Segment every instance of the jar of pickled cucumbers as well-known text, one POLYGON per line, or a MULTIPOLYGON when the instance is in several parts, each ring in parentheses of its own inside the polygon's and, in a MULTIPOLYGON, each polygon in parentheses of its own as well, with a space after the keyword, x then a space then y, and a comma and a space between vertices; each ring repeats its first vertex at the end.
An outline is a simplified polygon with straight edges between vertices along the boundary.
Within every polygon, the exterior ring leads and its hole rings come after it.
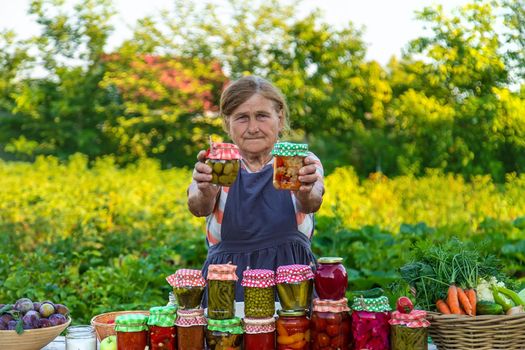
POLYGON ((183 350, 205 350, 205 327, 207 323, 203 309, 194 309, 192 310, 178 310, 176 323, 177 329, 177 339, 178 349, 183 350))
POLYGON ((307 317, 305 310, 278 310, 278 318, 276 322, 277 336, 277 350, 284 350, 293 349, 298 350, 309 350, 311 338, 310 337, 310 321, 307 317))
POLYGON ((278 267, 276 274, 276 280, 277 290, 282 309, 285 310, 302 310, 309 309, 311 304, 313 289, 313 281, 314 275, 310 266, 306 265, 296 265, 287 265, 278 267))
POLYGON ((206 342, 208 350, 241 350, 243 342, 243 330, 240 318, 231 318, 233 319, 216 320, 212 319, 208 319, 208 324, 206 334, 206 342))
POLYGON ((311 318, 310 326, 312 341, 312 350, 331 349, 350 350, 352 345, 350 336, 351 326, 351 321, 347 299, 343 298, 339 300, 325 300, 317 298, 313 300, 313 310, 311 318))
POLYGON ((299 180, 299 171, 304 164, 304 159, 308 154, 308 144, 303 144, 284 142, 279 142, 274 145, 274 147, 271 154, 275 156, 274 163, 273 185, 276 189, 285 190, 299 190, 301 183, 299 180))
POLYGON ((241 158, 238 147, 234 144, 226 143, 216 143, 212 142, 210 149, 207 150, 205 163, 212 168, 212 183, 222 186, 229 187, 235 182, 239 171, 241 158))
POLYGON ((177 299, 179 309, 194 309, 200 307, 206 283, 200 270, 192 269, 179 269, 176 273, 171 275, 166 278, 169 284, 173 287, 174 293, 177 299))
POLYGON ((378 298, 371 298, 355 297, 352 306, 352 336, 355 349, 382 350, 390 350, 390 326, 389 322, 390 318, 390 305, 386 296, 382 296, 378 298))
POLYGON ((392 313, 389 322, 391 326, 391 350, 428 350, 427 333, 427 329, 430 325, 430 322, 425 319, 427 315, 426 311, 413 309, 413 305, 410 299, 406 297, 400 297, 397 302, 397 310, 392 313))
POLYGON ((243 322, 244 326, 244 350, 275 350, 275 320, 274 316, 269 318, 244 318, 243 322))
POLYGON ((208 267, 207 279, 208 281, 208 291, 207 295, 208 307, 208 318, 219 320, 235 318, 235 287, 237 279, 236 270, 237 266, 232 264, 213 264, 208 267))
POLYGON ((245 270, 243 273, 242 285, 244 289, 244 313, 247 318, 267 318, 272 317, 275 313, 275 274, 273 270, 257 269, 245 270))
POLYGON ((176 329, 175 324, 177 307, 171 306, 162 306, 160 307, 153 307, 149 309, 150 314, 147 323, 149 327, 150 350, 176 350, 176 329))

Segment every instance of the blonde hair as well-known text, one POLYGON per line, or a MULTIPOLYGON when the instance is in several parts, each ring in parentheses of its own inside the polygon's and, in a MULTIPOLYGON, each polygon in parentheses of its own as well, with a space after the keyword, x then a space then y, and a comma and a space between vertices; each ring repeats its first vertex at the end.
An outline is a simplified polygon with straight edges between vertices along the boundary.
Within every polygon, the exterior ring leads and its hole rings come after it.
POLYGON ((283 130, 289 130, 288 115, 288 107, 282 92, 270 82, 258 76, 245 76, 231 83, 222 93, 220 101, 220 112, 223 122, 223 128, 227 133, 229 130, 229 118, 235 109, 255 94, 259 94, 267 99, 272 101, 275 107, 276 112, 282 112, 282 119, 283 130))

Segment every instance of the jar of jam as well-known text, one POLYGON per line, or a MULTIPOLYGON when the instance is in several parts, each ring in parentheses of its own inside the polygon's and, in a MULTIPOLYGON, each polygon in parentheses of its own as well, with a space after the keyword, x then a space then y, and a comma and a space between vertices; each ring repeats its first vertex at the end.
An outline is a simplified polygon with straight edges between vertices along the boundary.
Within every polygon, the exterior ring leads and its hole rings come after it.
POLYGON ((229 187, 233 184, 237 177, 240 167, 240 161, 241 157, 237 146, 229 143, 216 143, 212 142, 210 149, 207 150, 205 163, 212 168, 212 183, 222 186, 229 187))
POLYGON ((310 322, 306 315, 306 310, 300 310, 290 311, 284 310, 279 310, 278 315, 279 317, 276 322, 277 336, 277 350, 310 350, 310 322))
POLYGON ((318 259, 318 264, 314 279, 315 289, 320 299, 340 300, 345 297, 346 289, 348 285, 348 278, 347 273, 342 263, 343 258, 337 257, 322 257, 318 259))
POLYGON ((150 350, 172 350, 176 349, 176 326, 175 328, 176 313, 177 309, 173 306, 164 306, 162 307, 154 307, 150 308, 150 315, 147 323, 149 327, 150 346, 150 350))
POLYGON ((179 269, 176 273, 169 276, 166 279, 173 288, 178 304, 178 309, 195 309, 200 307, 206 283, 200 270, 190 269, 179 269))
POLYGON ((311 304, 313 289, 313 281, 314 275, 312 269, 307 265, 299 265, 286 265, 278 267, 276 274, 276 280, 277 290, 282 309, 287 310, 302 310, 309 309, 311 304))
POLYGON ((148 345, 148 328, 147 324, 148 316, 141 314, 127 314, 118 316, 115 320, 115 328, 117 335, 117 350, 144 350, 148 345))
POLYGON ((237 266, 232 264, 213 264, 208 266, 207 280, 208 278, 208 317, 216 320, 231 319, 235 317, 235 287, 237 279, 236 270, 237 266))
POLYGON ((312 350, 331 349, 350 350, 352 345, 350 336, 351 332, 351 320, 346 297, 339 300, 328 300, 314 299, 313 304, 313 310, 310 325, 312 341, 312 350))
POLYGON ((390 343, 389 339, 390 331, 390 326, 389 322, 391 309, 386 296, 382 296, 378 298, 369 298, 355 297, 352 306, 352 335, 355 349, 382 350, 390 350, 390 343))
POLYGON ((291 190, 296 191, 301 187, 301 183, 298 178, 299 176, 299 171, 304 164, 304 159, 308 154, 308 144, 303 144, 284 142, 279 142, 274 145, 274 147, 271 154, 275 156, 274 165, 273 184, 276 189, 285 190, 291 190))
POLYGON ((272 270, 256 269, 251 270, 245 270, 243 273, 243 279, 241 284, 244 288, 244 313, 246 318, 269 318, 274 316, 275 312, 275 274, 272 270))
POLYGON ((430 322, 425 319, 427 315, 426 311, 413 309, 413 305, 410 299, 406 297, 400 297, 397 302, 397 310, 392 312, 391 318, 389 322, 391 326, 391 350, 428 350, 427 333, 427 329, 430 325, 430 322))
POLYGON ((177 342, 179 350, 205 350, 205 327, 207 323, 203 309, 183 310, 177 310, 177 318, 176 322, 177 330, 177 342))
POLYGON ((244 318, 244 350, 276 350, 275 339, 275 320, 274 316, 269 318, 244 318))
POLYGON ((208 325, 206 333, 206 342, 208 350, 241 350, 243 342, 243 330, 241 324, 241 320, 238 318, 231 318, 233 319, 218 320, 208 319, 208 325))

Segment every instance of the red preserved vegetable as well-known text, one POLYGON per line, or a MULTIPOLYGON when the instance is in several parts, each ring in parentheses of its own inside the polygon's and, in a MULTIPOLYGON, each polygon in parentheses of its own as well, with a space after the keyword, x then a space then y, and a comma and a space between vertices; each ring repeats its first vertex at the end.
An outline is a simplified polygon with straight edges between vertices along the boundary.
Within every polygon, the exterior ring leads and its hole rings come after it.
POLYGON ((275 342, 275 319, 272 317, 266 319, 244 318, 244 350, 275 350, 276 347, 275 342))
POLYGON ((310 321, 306 316, 305 310, 297 311, 278 310, 279 317, 276 323, 277 333, 277 350, 310 350, 310 321))
POLYGON ((345 350, 351 349, 351 319, 349 313, 349 309, 347 305, 347 298, 339 300, 327 300, 315 299, 313 303, 313 311, 311 321, 312 350, 336 349, 345 350))
POLYGON ((176 350, 176 327, 169 327, 149 326, 150 338, 150 350, 176 350))

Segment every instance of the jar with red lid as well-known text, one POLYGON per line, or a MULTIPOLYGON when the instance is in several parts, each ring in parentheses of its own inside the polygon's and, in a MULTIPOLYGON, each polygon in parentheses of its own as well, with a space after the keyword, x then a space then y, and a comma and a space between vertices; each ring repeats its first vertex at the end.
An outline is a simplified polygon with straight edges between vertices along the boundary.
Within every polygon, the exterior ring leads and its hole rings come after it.
POLYGON ((177 329, 177 342, 179 350, 205 350, 205 327, 207 323, 203 309, 195 309, 193 310, 178 310, 176 323, 177 329))
POLYGON ((232 264, 213 264, 208 266, 207 280, 208 278, 208 291, 207 295, 208 299, 208 310, 207 314, 209 318, 217 320, 230 319, 235 318, 235 287, 237 279, 236 270, 237 266, 232 264))
POLYGON ((240 162, 241 156, 238 148, 235 144, 225 143, 218 143, 212 142, 210 149, 207 150, 205 163, 212 168, 212 178, 211 182, 218 185, 228 187, 232 185, 236 180, 240 167, 240 162))
POLYGON ((304 160, 308 153, 308 145, 288 142, 279 142, 274 145, 274 147, 271 154, 275 157, 273 165, 274 169, 273 180, 273 184, 276 189, 283 190, 291 190, 296 191, 300 189, 301 183, 299 180, 299 171, 304 165, 304 160))
POLYGON ((244 326, 244 350, 276 350, 275 337, 275 320, 274 316, 269 318, 244 318, 243 322, 244 326))
POLYGON ((275 274, 273 270, 257 269, 245 270, 243 273, 243 279, 241 284, 244 289, 244 313, 246 318, 271 318, 275 313, 275 274))
POLYGON ((150 350, 172 350, 176 349, 176 329, 175 324, 177 307, 169 306, 164 306, 162 307, 153 307, 149 309, 150 314, 148 320, 150 344, 150 350))
POLYGON ((314 275, 310 266, 296 264, 294 265, 286 265, 278 267, 276 274, 276 280, 277 290, 282 309, 287 310, 302 310, 309 309, 311 304, 313 289, 313 281, 314 275))
POLYGON ((277 336, 277 350, 310 350, 310 321, 307 317, 305 310, 278 310, 278 318, 276 322, 277 336))
POLYGON ((115 328, 117 335, 117 350, 144 350, 148 345, 148 328, 147 324, 148 316, 141 314, 127 314, 118 316, 115 320, 115 328))
POLYGON ((320 299, 340 300, 345 297, 345 293, 348 285, 348 278, 347 273, 342 263, 343 258, 337 257, 322 257, 318 259, 318 264, 314 279, 315 289, 320 299))
POLYGON ((174 293, 177 299, 178 308, 183 309, 195 309, 200 307, 206 283, 200 270, 192 269, 178 269, 176 273, 169 276, 166 279, 173 288, 174 293))
POLYGON ((351 350, 351 320, 346 297, 339 300, 328 300, 314 299, 313 304, 313 308, 310 325, 312 342, 312 350, 336 349, 347 350, 351 350))

